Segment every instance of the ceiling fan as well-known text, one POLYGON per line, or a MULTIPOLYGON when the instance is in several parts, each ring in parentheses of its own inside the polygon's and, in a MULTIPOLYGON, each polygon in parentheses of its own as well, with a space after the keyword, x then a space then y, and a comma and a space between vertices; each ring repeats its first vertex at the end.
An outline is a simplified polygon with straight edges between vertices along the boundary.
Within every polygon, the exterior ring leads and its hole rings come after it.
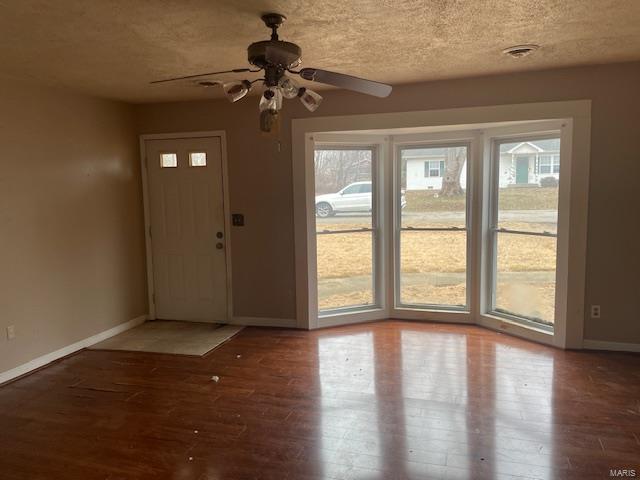
POLYGON ((248 80, 221 81, 217 80, 204 80, 196 82, 204 86, 222 85, 225 94, 231 102, 236 102, 246 96, 255 83, 262 82, 265 88, 261 96, 259 104, 261 131, 270 132, 277 121, 278 113, 282 109, 283 98, 292 99, 297 97, 308 110, 312 112, 316 110, 322 101, 322 97, 315 91, 298 85, 287 73, 299 75, 302 79, 326 84, 378 97, 387 97, 393 89, 390 85, 339 73, 313 68, 304 68, 297 70, 301 63, 302 49, 294 43, 279 40, 278 29, 287 17, 277 13, 268 13, 261 17, 266 26, 271 29, 271 40, 255 42, 248 46, 248 62, 256 68, 239 68, 225 71, 211 72, 153 81, 152 84, 184 80, 192 80, 213 75, 231 73, 257 72, 264 71, 264 77, 252 81, 248 80))

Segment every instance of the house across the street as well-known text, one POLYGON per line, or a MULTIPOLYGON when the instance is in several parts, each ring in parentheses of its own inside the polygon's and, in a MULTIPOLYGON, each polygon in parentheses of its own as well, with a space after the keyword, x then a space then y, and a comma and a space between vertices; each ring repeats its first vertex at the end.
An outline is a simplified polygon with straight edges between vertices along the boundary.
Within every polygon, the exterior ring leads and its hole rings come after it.
MULTIPOLYGON (((502 144, 500 150, 499 177, 499 184, 501 188, 511 187, 546 186, 557 185, 560 169, 560 143, 558 139, 550 139, 502 144), (545 182, 544 178, 551 178, 545 182)), ((406 190, 440 190, 445 172, 445 148, 429 148, 427 149, 414 149, 403 152, 403 158, 406 162, 406 190)), ((460 184, 464 189, 466 185, 467 165, 465 161, 460 177, 460 184)))

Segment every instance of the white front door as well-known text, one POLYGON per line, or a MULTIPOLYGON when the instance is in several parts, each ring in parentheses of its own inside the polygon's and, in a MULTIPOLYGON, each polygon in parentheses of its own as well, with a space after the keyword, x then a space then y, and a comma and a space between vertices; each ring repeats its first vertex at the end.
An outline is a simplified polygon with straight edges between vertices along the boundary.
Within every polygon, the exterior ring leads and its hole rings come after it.
POLYGON ((221 141, 219 137, 176 139, 154 139, 145 141, 148 176, 154 285, 156 317, 162 319, 214 322, 224 322, 227 318, 227 288, 225 246, 227 241, 224 223, 222 160, 221 141))

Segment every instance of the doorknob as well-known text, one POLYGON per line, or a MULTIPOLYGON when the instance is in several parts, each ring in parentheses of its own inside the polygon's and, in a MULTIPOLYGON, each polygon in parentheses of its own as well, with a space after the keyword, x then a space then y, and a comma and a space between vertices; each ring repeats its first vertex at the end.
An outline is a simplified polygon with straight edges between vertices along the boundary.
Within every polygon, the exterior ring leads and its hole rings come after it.
POLYGON ((223 249, 223 243, 219 242, 217 243, 216 244, 216 248, 219 249, 223 249))
POLYGON ((219 239, 222 239, 223 237, 223 232, 220 231, 216 233, 216 237, 219 239))

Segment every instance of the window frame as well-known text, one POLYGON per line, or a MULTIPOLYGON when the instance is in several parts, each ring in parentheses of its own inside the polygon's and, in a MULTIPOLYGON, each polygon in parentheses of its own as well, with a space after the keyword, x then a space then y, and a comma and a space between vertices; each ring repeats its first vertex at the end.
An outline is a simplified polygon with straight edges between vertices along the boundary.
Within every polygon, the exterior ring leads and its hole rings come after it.
MULTIPOLYGON (((377 184, 379 176, 380 160, 380 153, 377 145, 369 143, 360 143, 355 139, 346 143, 336 142, 329 139, 322 141, 319 137, 319 141, 314 141, 313 150, 314 159, 313 192, 315 196, 315 151, 320 150, 370 150, 372 159, 371 174, 371 188, 372 200, 371 227, 367 229, 359 229, 358 233, 370 232, 372 244, 372 284, 373 302, 369 304, 355 305, 321 310, 318 305, 316 310, 319 323, 326 323, 328 327, 337 322, 344 316, 356 315, 362 312, 368 312, 374 310, 379 310, 383 308, 381 270, 380 266, 381 258, 381 241, 379 233, 379 201, 378 188, 374 188, 377 184)), ((316 304, 318 298, 317 263, 317 238, 318 234, 314 214, 315 256, 313 261, 315 265, 316 279, 316 304)), ((360 191, 362 184, 352 185, 360 182, 353 182, 340 191, 342 192, 349 187, 357 187, 360 191)), ((343 233, 355 233, 351 230, 330 233, 335 236, 343 233)), ((362 194, 359 191, 348 195, 362 194)))
MULTIPOLYGON (((562 125, 558 124, 557 130, 542 130, 538 131, 534 128, 514 128, 517 133, 501 135, 499 130, 492 135, 488 140, 489 155, 488 160, 489 182, 486 186, 489 193, 488 202, 484 207, 488 221, 485 244, 486 254, 486 273, 482 287, 485 295, 483 313, 486 316, 507 321, 546 335, 554 336, 558 322, 564 324, 564 317, 561 313, 563 299, 558 299, 558 286, 561 281, 560 248, 559 237, 560 233, 561 209, 567 207, 560 204, 564 191, 560 190, 566 182, 560 182, 558 186, 557 229, 556 233, 540 232, 505 229, 499 226, 500 155, 500 145, 506 143, 515 143, 559 138, 562 150, 563 142, 567 141, 562 125), (497 246, 500 233, 552 237, 556 237, 556 254, 554 324, 550 326, 531 318, 496 308, 497 258, 497 246)), ((561 166, 560 152, 558 152, 558 162, 561 166)), ((563 290, 562 284, 560 290, 561 294, 563 290)))
MULTIPOLYGON (((394 157, 393 161, 394 175, 393 201, 396 206, 394 218, 394 248, 393 252, 394 262, 393 274, 394 278, 393 306, 395 310, 401 311, 405 310, 430 312, 429 311, 469 313, 471 306, 471 280, 472 252, 471 235, 472 228, 471 219, 471 206, 473 202, 472 169, 474 155, 478 138, 473 136, 473 132, 463 131, 457 134, 449 134, 441 139, 434 135, 422 135, 422 141, 419 137, 405 138, 405 142, 401 136, 393 137, 394 157), (445 148, 454 148, 457 147, 466 147, 467 153, 465 172, 466 177, 465 210, 465 227, 441 228, 436 227, 418 228, 412 228, 413 231, 439 231, 466 232, 465 305, 461 306, 440 304, 401 303, 401 264, 402 210, 399 199, 402 189, 401 181, 402 177, 402 151, 414 149, 445 148)), ((427 160, 427 162, 438 162, 440 168, 442 160, 427 160)))
MULTIPOLYGON (((475 189, 472 217, 474 241, 473 307, 470 314, 443 312, 418 312, 394 310, 390 305, 386 311, 366 312, 336 321, 335 325, 390 318, 474 324, 563 348, 582 348, 585 316, 586 250, 588 205, 591 114, 591 100, 570 100, 417 111, 301 118, 292 120, 292 151, 296 294, 296 317, 298 327, 312 329, 328 326, 326 322, 318 323, 314 293, 315 266, 309 260, 315 257, 313 217, 315 213, 313 194, 313 138, 319 135, 344 136, 367 138, 367 142, 381 144, 381 154, 387 159, 393 156, 393 149, 388 147, 390 138, 423 134, 449 136, 452 132, 467 129, 482 138, 476 153, 479 160, 474 167, 475 178, 471 187, 475 189), (488 175, 489 156, 487 138, 498 135, 520 135, 524 126, 541 131, 562 129, 562 146, 561 181, 568 184, 560 190, 558 257, 564 258, 562 268, 558 267, 557 300, 562 286, 565 300, 562 310, 564 325, 552 337, 487 314, 481 278, 486 275, 486 244, 487 220, 485 212, 477 207, 477 201, 486 204, 488 192, 483 186, 488 175), (571 243, 569 243, 569 223, 571 227, 571 243)), ((382 229, 389 230, 392 238, 393 225, 391 221, 396 207, 383 206, 382 229)), ((386 160, 381 162, 385 186, 393 188, 392 169, 386 168, 386 160)), ((560 318, 556 314, 556 325, 560 327, 560 318)))

